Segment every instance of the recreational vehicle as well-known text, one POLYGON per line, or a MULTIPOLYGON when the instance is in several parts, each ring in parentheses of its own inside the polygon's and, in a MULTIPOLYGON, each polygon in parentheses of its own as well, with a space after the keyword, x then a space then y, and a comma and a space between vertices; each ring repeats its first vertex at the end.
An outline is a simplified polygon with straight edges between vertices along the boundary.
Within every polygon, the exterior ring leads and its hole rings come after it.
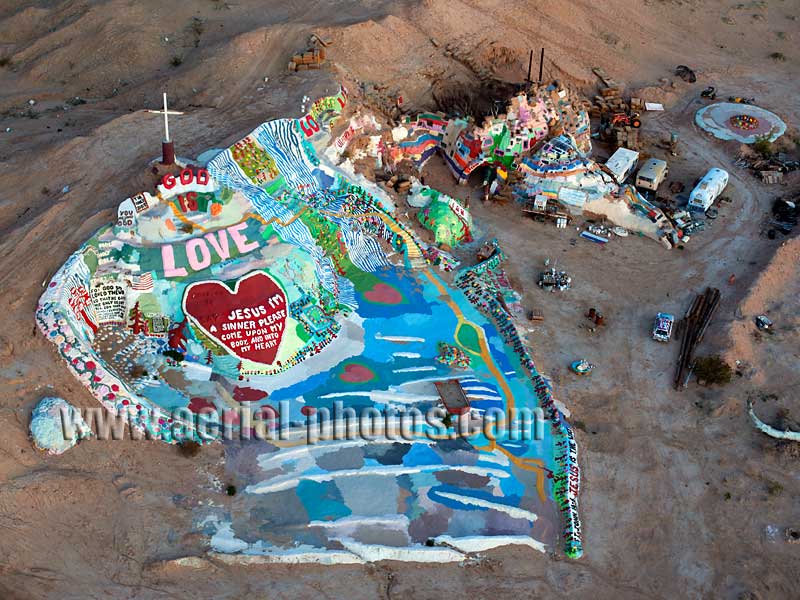
POLYGON ((619 185, 623 184, 628 177, 635 169, 638 163, 639 153, 625 148, 618 148, 615 152, 608 160, 605 165, 609 171, 613 174, 619 185))
POLYGON ((710 208, 713 203, 726 187, 729 179, 728 173, 724 170, 717 168, 711 168, 700 181, 690 194, 687 208, 691 211, 700 211, 704 212, 710 208))
POLYGON ((666 161, 658 159, 652 158, 647 160, 637 173, 635 184, 637 187, 653 191, 656 191, 659 185, 663 182, 667 175, 668 171, 668 166, 666 161))

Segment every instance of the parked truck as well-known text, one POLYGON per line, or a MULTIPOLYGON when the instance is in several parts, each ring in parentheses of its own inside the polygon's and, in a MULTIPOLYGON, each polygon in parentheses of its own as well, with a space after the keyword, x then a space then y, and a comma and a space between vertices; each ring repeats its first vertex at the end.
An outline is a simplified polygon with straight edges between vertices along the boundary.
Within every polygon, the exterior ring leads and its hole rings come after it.
POLYGON ((700 181, 690 194, 687 207, 691 211, 695 211, 704 212, 708 210, 726 187, 729 179, 729 175, 725 170, 717 168, 711 168, 700 181))

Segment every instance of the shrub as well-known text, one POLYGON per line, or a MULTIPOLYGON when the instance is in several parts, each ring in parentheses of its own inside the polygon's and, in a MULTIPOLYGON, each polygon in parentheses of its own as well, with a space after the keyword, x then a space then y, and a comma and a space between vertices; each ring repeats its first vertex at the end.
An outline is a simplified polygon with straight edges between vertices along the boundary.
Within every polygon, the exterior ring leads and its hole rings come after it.
POLYGON ((722 384, 726 384, 730 382, 732 375, 732 368, 718 356, 715 355, 707 357, 700 357, 695 361, 694 372, 697 377, 699 383, 707 385, 722 384))
POLYGON ((230 496, 234 496, 237 492, 237 488, 233 485, 228 485, 226 488, 226 494, 230 496))
POLYGON ((762 137, 759 137, 752 145, 753 150, 763 157, 763 158, 768 159, 772 156, 774 152, 773 145, 766 136, 762 137))
POLYGON ((201 445, 197 442, 189 440, 178 443, 178 450, 181 455, 186 458, 190 458, 194 457, 198 455, 201 449, 201 445))
POLYGON ((778 495, 782 492, 784 488, 780 483, 773 481, 767 481, 767 490, 770 495, 774 496, 778 495))
POLYGON ((779 52, 774 52, 769 55, 771 59, 772 59, 776 61, 782 62, 786 61, 786 57, 783 53, 779 52))
POLYGON ((174 360, 179 363, 183 361, 186 357, 181 353, 176 350, 170 349, 162 352, 163 355, 173 359, 174 360))
POLYGON ((202 19, 197 17, 193 17, 191 25, 191 29, 195 36, 194 43, 194 47, 199 47, 200 39, 205 30, 205 23, 202 19))
POLYGON ((170 64, 174 67, 176 67, 180 66, 183 62, 183 57, 178 55, 174 55, 170 62, 170 64))

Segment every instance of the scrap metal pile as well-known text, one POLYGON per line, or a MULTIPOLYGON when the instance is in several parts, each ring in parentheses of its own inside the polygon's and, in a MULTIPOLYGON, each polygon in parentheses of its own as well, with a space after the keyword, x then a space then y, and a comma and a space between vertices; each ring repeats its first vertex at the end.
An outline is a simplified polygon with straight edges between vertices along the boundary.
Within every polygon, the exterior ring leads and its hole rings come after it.
POLYGON ((569 289, 571 286, 571 276, 568 275, 566 271, 557 271, 554 267, 540 273, 538 284, 540 287, 546 290, 553 291, 557 290, 561 291, 569 289))

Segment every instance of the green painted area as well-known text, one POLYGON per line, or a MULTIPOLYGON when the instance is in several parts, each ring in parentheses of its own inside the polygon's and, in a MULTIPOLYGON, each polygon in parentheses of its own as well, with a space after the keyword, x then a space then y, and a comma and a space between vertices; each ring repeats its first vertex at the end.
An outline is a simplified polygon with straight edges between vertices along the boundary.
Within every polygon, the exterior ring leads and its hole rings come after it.
POLYGON ((92 252, 88 252, 83 255, 83 260, 89 270, 93 273, 97 270, 98 264, 98 258, 96 254, 92 252))
POLYGON ((162 307, 158 299, 154 294, 150 293, 138 295, 139 307, 143 314, 150 314, 162 312, 162 307))
POLYGON ((274 160, 264 148, 260 146, 252 136, 247 136, 232 146, 230 150, 232 157, 246 175, 254 182, 258 184, 263 184, 279 176, 280 173, 274 160))
POLYGON ((214 340, 203 333, 201 328, 193 326, 192 322, 187 320, 188 327, 194 336, 203 346, 205 348, 212 352, 213 355, 225 357, 230 356, 229 351, 214 340))
POLYGON ((260 236, 263 240, 267 241, 274 237, 278 236, 277 235, 272 224, 264 226, 264 227, 260 234, 260 236))
POLYGON ((322 97, 313 103, 309 112, 320 125, 326 124, 331 125, 342 111, 347 102, 347 95, 343 88, 335 95, 322 97))
POLYGON ((430 188, 423 188, 418 194, 423 197, 428 196, 430 200, 426 207, 418 212, 418 219, 422 225, 433 232, 436 242, 440 244, 446 244, 452 247, 463 241, 471 240, 470 230, 472 223, 468 210, 462 207, 455 199, 430 188), (461 215, 455 213, 454 208, 459 211, 461 215))
POLYGON ((226 187, 222 187, 217 193, 219 199, 223 204, 227 204, 233 197, 234 193, 233 189, 226 187))
POLYGON ((478 331, 474 326, 468 323, 463 323, 457 331, 456 340, 460 345, 466 349, 475 353, 480 353, 481 350, 479 340, 480 333, 478 331))
POLYGON ((493 164, 501 164, 509 168, 514 161, 514 153, 520 153, 523 149, 522 143, 518 142, 512 145, 510 132, 507 126, 504 125, 500 134, 493 136, 493 144, 487 153, 487 162, 493 164), (499 149, 503 153, 500 155, 496 154, 499 149))
POLYGON ((295 332, 296 336, 300 339, 302 343, 306 343, 307 341, 311 339, 311 335, 308 334, 302 324, 298 322, 295 328, 295 332))
POLYGON ((314 209, 309 207, 298 217, 308 227, 327 256, 331 258, 338 272, 353 282, 355 289, 360 292, 367 291, 381 281, 377 277, 360 269, 351 262, 346 247, 341 239, 338 227, 314 209))
POLYGON ((268 183, 263 189, 272 196, 276 196, 284 189, 285 185, 285 179, 282 174, 276 178, 268 183))

